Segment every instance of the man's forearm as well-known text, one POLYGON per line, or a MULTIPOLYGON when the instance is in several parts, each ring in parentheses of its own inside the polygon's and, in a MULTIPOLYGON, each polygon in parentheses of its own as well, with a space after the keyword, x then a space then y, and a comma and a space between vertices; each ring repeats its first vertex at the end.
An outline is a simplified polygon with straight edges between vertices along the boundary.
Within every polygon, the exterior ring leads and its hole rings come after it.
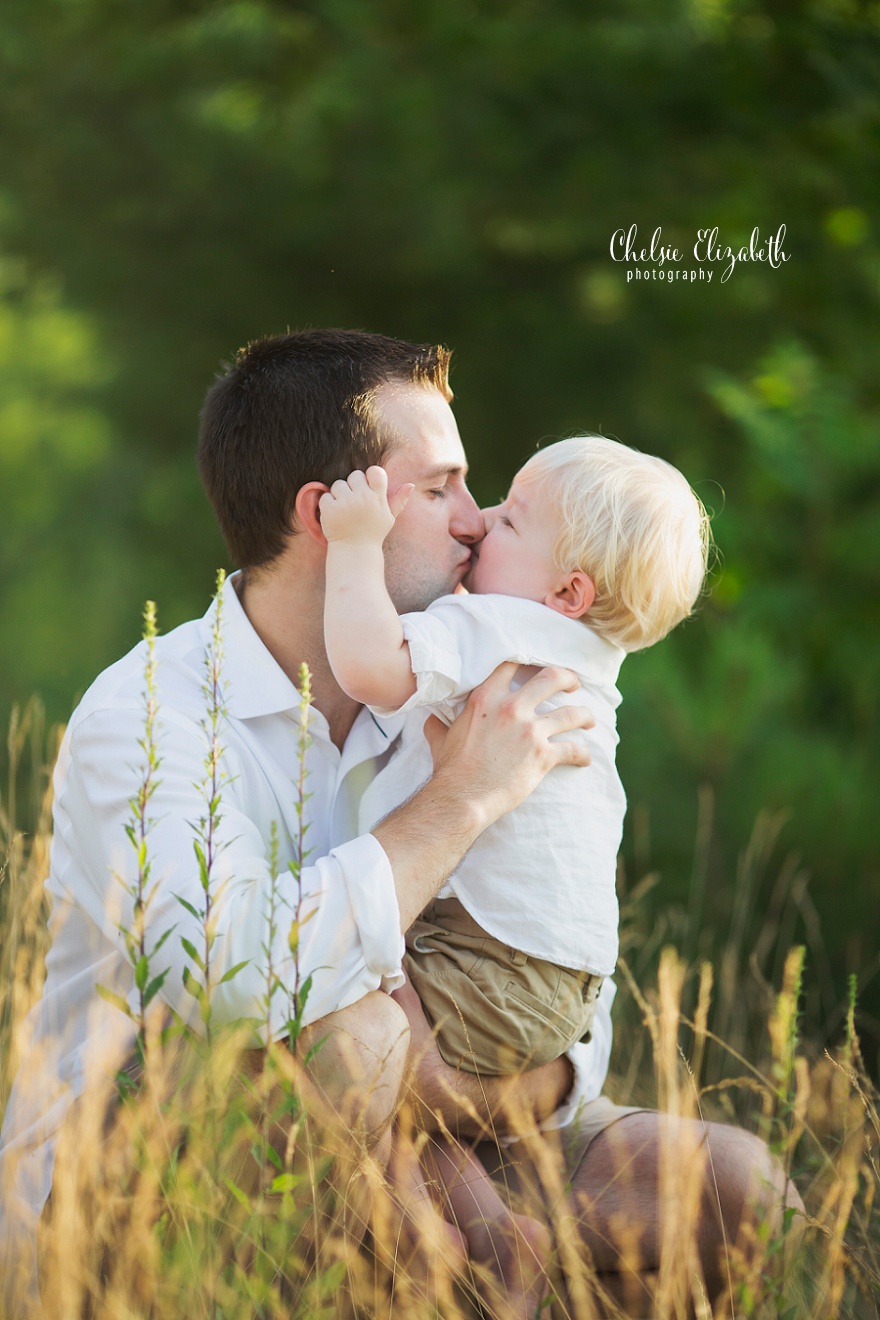
POLYGON ((486 823, 477 807, 434 778, 423 789, 374 828, 372 832, 385 851, 391 864, 401 917, 401 929, 404 933, 434 896, 482 831, 486 823))

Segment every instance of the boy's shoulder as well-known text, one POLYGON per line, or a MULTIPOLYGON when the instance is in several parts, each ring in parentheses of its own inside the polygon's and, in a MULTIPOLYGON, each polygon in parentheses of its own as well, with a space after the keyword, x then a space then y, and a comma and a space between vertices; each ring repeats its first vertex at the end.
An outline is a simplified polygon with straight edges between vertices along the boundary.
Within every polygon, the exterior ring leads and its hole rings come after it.
POLYGON ((460 639, 463 632, 477 645, 489 645, 490 637, 505 658, 529 665, 557 665, 572 669, 587 682, 615 685, 625 653, 620 647, 600 637, 581 620, 568 618, 540 602, 508 595, 460 593, 442 597, 431 604, 425 612, 444 624, 460 639))

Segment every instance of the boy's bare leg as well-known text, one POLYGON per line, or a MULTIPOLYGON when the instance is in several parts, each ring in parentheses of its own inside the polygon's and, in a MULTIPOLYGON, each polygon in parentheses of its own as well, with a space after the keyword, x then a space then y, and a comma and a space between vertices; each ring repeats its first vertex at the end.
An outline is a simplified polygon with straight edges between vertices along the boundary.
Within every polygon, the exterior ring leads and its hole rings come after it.
POLYGON ((426 1169, 444 1190, 448 1205, 465 1237, 470 1261, 477 1266, 477 1289, 489 1314, 501 1320, 514 1316, 518 1320, 529 1320, 536 1314, 547 1289, 546 1270, 551 1254, 551 1237, 546 1226, 527 1216, 512 1213, 499 1195, 489 1175, 472 1151, 449 1138, 437 1137, 430 1141, 423 1156, 426 1169))
POLYGON ((467 1267, 467 1244, 464 1236, 446 1216, 436 1178, 422 1166, 418 1153, 426 1139, 423 1134, 414 1134, 410 1115, 406 1114, 395 1125, 384 1196, 380 1203, 374 1202, 374 1244, 377 1255, 395 1279, 395 1307, 422 1311, 426 1305, 441 1314, 456 1312, 453 1289, 454 1283, 465 1275, 467 1267))
POLYGON ((416 992, 408 981, 391 996, 406 1013, 410 1031, 411 1085, 414 1103, 424 1111, 420 1121, 426 1131, 442 1131, 466 1139, 481 1140, 515 1132, 520 1133, 534 1130, 537 1124, 554 1113, 571 1089, 573 1078, 572 1065, 564 1057, 537 1068, 509 1077, 479 1075, 451 1067, 440 1057, 433 1031, 425 1016, 416 992))
POLYGON ((421 1160, 428 1181, 422 1185, 421 1198, 441 1192, 439 1205, 465 1235, 468 1257, 476 1269, 478 1291, 491 1316, 533 1317, 546 1290, 546 1269, 552 1247, 547 1225, 531 1217, 511 1213, 477 1156, 452 1133, 475 1139, 518 1128, 533 1129, 535 1118, 552 1112, 571 1085, 570 1065, 564 1060, 513 1078, 483 1077, 449 1067, 440 1056, 416 992, 407 984, 393 994, 405 1011, 410 1025, 412 1073, 410 1080, 417 1127, 430 1135, 421 1160))

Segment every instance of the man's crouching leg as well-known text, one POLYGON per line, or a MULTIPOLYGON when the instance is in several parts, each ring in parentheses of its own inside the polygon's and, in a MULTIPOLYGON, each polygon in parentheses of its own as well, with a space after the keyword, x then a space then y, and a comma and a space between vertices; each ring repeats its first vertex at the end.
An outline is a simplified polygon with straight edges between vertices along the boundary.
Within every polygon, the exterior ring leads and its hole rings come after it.
MULTIPOLYGON (((318 1274, 343 1253, 349 1260, 371 1222, 391 1152, 392 1130, 407 1066, 409 1031, 405 1016, 390 996, 376 991, 361 1000, 304 1028, 293 1052, 284 1040, 264 1051, 249 1051, 245 1063, 261 1106, 263 1136, 286 1169, 290 1169, 310 1206, 309 1218, 300 1226, 297 1255, 311 1257, 310 1266, 318 1274)), ((251 1172, 271 1187, 277 1163, 272 1158, 259 1169, 251 1166, 251 1172)))
POLYGON ((52 1193, 40 1228, 40 1264, 46 1313, 88 1317, 101 1315, 111 1298, 118 1311, 174 1304, 174 1265, 187 1256, 166 1240, 178 1233, 205 1260, 204 1277, 226 1270, 233 1261, 246 1270, 267 1267, 273 1283, 290 1297, 310 1287, 335 1260, 351 1261, 369 1220, 374 1189, 381 1184, 390 1149, 391 1129, 407 1064, 409 1030, 404 1013, 389 996, 377 992, 303 1029, 293 1052, 284 1040, 266 1049, 236 1049, 234 1039, 218 1039, 208 1051, 199 1043, 171 1041, 149 1053, 146 1071, 132 1058, 122 1070, 130 1079, 129 1098, 119 1099, 116 1082, 75 1103, 60 1135, 52 1193), (158 1258, 166 1239, 164 1263, 158 1258))
POLYGON ((355 1149, 385 1165, 390 1154, 392 1121, 397 1110, 407 1065, 410 1033, 405 1014, 390 996, 378 991, 304 1028, 292 1052, 286 1039, 266 1050, 249 1050, 245 1056, 245 1075, 262 1082, 266 1102, 271 1112, 273 1099, 294 1085, 305 1113, 345 1138, 347 1153, 355 1149))

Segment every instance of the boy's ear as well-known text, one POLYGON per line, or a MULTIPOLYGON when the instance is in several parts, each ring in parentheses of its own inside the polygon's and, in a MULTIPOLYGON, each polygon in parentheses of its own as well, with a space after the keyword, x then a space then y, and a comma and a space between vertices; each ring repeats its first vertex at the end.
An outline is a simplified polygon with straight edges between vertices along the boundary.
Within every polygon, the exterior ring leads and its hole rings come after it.
POLYGON ((320 545, 326 546, 327 542, 321 526, 319 503, 322 496, 330 490, 327 484, 314 481, 303 485, 297 493, 295 507, 296 524, 291 528, 291 532, 304 532, 320 545))
POLYGON ((553 591, 548 594, 544 601, 546 605, 567 617, 578 618, 587 613, 594 601, 596 593, 594 581, 585 573, 577 570, 564 577, 553 591))

